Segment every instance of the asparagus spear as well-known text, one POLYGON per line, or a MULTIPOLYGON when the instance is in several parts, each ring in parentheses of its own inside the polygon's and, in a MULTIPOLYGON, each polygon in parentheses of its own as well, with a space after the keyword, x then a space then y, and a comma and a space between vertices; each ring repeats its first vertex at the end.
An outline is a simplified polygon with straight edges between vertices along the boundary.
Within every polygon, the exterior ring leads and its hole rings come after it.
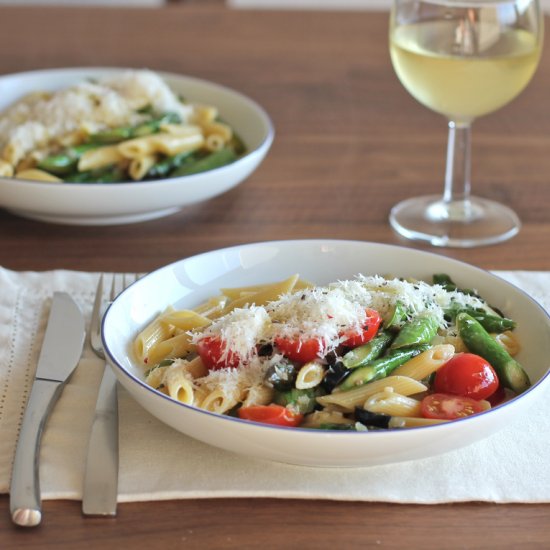
POLYGON ((351 350, 343 356, 342 361, 345 367, 349 369, 352 369, 363 366, 377 358, 385 351, 392 339, 392 337, 388 332, 382 331, 370 341, 365 344, 351 350))
POLYGON ((134 126, 130 126, 113 128, 98 132, 90 135, 90 141, 95 143, 104 144, 111 144, 118 143, 133 138, 141 137, 158 132, 162 124, 173 123, 178 123, 182 121, 177 114, 168 112, 160 116, 134 126))
POLYGON ((402 302, 397 301, 391 313, 385 321, 384 324, 384 328, 389 329, 399 329, 404 321, 406 317, 406 309, 402 302))
POLYGON ((477 320, 466 313, 459 313, 456 319, 459 334, 466 346, 471 352, 481 356, 488 361, 495 370, 501 384, 519 394, 526 390, 531 384, 528 376, 521 366, 501 345, 496 342, 477 320))
POLYGON ((395 339, 391 346, 392 349, 405 348, 411 346, 430 343, 437 333, 439 326, 438 322, 435 316, 427 313, 413 319, 404 325, 395 339))
POLYGON ((226 165, 236 160, 237 156, 233 150, 228 148, 224 148, 194 162, 186 163, 182 166, 174 171, 169 175, 172 177, 176 177, 190 175, 206 171, 226 165))
POLYGON ((449 292, 455 291, 455 290, 464 294, 479 297, 479 296, 475 290, 464 288, 459 288, 450 277, 449 275, 442 273, 434 274, 432 278, 433 284, 437 284, 442 286, 449 292))
POLYGON ((76 173, 71 174, 64 179, 65 182, 72 183, 112 183, 124 181, 124 172, 115 166, 111 166, 106 168, 76 173))
POLYGON ((166 176, 172 171, 181 166, 187 161, 191 161, 192 151, 186 151, 170 157, 166 157, 155 164, 148 172, 147 176, 156 178, 166 176))
POLYGON ((455 304, 444 312, 450 319, 455 319, 458 314, 463 312, 468 314, 475 319, 490 333, 501 333, 507 330, 513 330, 516 326, 516 322, 511 319, 492 314, 483 309, 466 306, 462 306, 455 304))
POLYGON ((78 161, 83 154, 90 149, 97 148, 98 144, 87 143, 67 148, 64 152, 54 155, 49 156, 40 161, 37 165, 40 169, 59 176, 64 176, 76 170, 78 161))
POLYGON ((338 387, 339 390, 346 391, 367 383, 387 376, 398 367, 422 352, 428 349, 429 345, 421 345, 417 346, 391 350, 388 354, 371 362, 365 366, 354 369, 344 380, 338 387))

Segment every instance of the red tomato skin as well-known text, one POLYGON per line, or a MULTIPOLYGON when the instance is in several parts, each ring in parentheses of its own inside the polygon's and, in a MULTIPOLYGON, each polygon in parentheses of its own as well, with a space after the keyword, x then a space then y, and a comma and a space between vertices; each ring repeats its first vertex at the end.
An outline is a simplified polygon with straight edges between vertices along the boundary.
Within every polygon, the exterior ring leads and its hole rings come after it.
POLYGON ((424 418, 447 420, 453 420, 466 417, 486 410, 483 403, 477 400, 462 396, 440 393, 435 393, 426 396, 421 403, 421 413, 424 418))
POLYGON ((321 339, 313 338, 302 340, 298 338, 294 339, 282 337, 275 339, 275 344, 283 355, 292 361, 299 363, 308 363, 320 357, 324 348, 324 344, 321 339))
POLYGON ((347 337, 341 344, 347 347, 354 348, 364 344, 371 340, 377 333, 382 320, 380 314, 375 310, 368 308, 366 310, 366 319, 360 332, 347 332, 342 335, 347 337))
POLYGON ((434 381, 434 391, 438 393, 444 393, 458 395, 478 400, 486 399, 497 391, 499 384, 498 376, 492 366, 483 358, 477 355, 469 353, 461 353, 456 355, 445 364, 437 370, 434 381))
POLYGON ((243 407, 237 412, 240 418, 257 422, 288 427, 296 427, 303 421, 303 414, 295 413, 283 406, 275 404, 261 406, 259 405, 247 407, 243 407))
POLYGON ((225 343, 221 338, 212 336, 213 337, 208 336, 198 341, 197 346, 197 351, 201 359, 208 370, 219 370, 223 368, 237 368, 240 363, 240 359, 238 355, 230 351, 228 352, 226 357, 224 359, 225 343))

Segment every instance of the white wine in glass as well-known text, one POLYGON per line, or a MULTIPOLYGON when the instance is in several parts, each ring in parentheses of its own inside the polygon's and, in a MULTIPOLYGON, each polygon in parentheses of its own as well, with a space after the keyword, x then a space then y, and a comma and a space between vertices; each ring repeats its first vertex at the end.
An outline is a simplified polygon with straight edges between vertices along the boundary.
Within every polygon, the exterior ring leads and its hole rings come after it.
POLYGON ((395 72, 406 90, 422 104, 447 118, 449 129, 444 194, 412 198, 395 205, 390 214, 390 223, 396 231, 407 238, 429 242, 436 246, 470 247, 497 243, 517 235, 521 222, 511 208, 490 200, 472 196, 470 192, 471 161, 470 156, 471 125, 476 118, 499 109, 511 101, 527 86, 537 67, 542 47, 544 23, 538 0, 394 0, 390 20, 390 53, 395 72))

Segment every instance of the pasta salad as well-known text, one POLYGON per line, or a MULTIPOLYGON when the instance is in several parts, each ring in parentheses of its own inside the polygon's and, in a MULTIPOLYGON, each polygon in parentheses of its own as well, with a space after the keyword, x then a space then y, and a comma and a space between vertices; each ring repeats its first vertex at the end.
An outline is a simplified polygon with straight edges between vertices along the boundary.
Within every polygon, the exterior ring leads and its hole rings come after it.
POLYGON ((282 426, 337 430, 365 430, 412 427, 441 423, 482 412, 526 390, 531 385, 528 376, 514 357, 520 349, 514 331, 517 324, 489 304, 473 290, 460 288, 445 274, 436 274, 432 282, 366 275, 317 287, 295 275, 275 284, 221 289, 221 293, 192 310, 166 310, 141 331, 134 342, 135 354, 145 367, 147 384, 185 404, 248 420, 282 426))
POLYGON ((147 70, 128 70, 118 74, 84 82, 53 92, 37 92, 25 96, 0 114, 0 176, 63 183, 110 183, 149 180, 189 175, 220 167, 233 162, 246 152, 246 147, 232 127, 220 119, 217 106, 187 102, 176 95, 157 73, 147 70))

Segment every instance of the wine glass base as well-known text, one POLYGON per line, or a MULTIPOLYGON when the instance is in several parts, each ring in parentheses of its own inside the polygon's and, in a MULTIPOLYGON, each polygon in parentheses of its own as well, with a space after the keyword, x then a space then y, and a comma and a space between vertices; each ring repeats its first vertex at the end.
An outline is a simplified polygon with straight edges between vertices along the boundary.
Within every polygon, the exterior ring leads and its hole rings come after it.
POLYGON ((405 200, 393 207, 389 215, 390 224, 396 232, 408 239, 427 242, 434 246, 446 247, 469 248, 500 243, 513 237, 520 231, 521 223, 514 211, 500 203, 477 197, 471 197, 465 201, 444 202, 438 194, 405 200))

